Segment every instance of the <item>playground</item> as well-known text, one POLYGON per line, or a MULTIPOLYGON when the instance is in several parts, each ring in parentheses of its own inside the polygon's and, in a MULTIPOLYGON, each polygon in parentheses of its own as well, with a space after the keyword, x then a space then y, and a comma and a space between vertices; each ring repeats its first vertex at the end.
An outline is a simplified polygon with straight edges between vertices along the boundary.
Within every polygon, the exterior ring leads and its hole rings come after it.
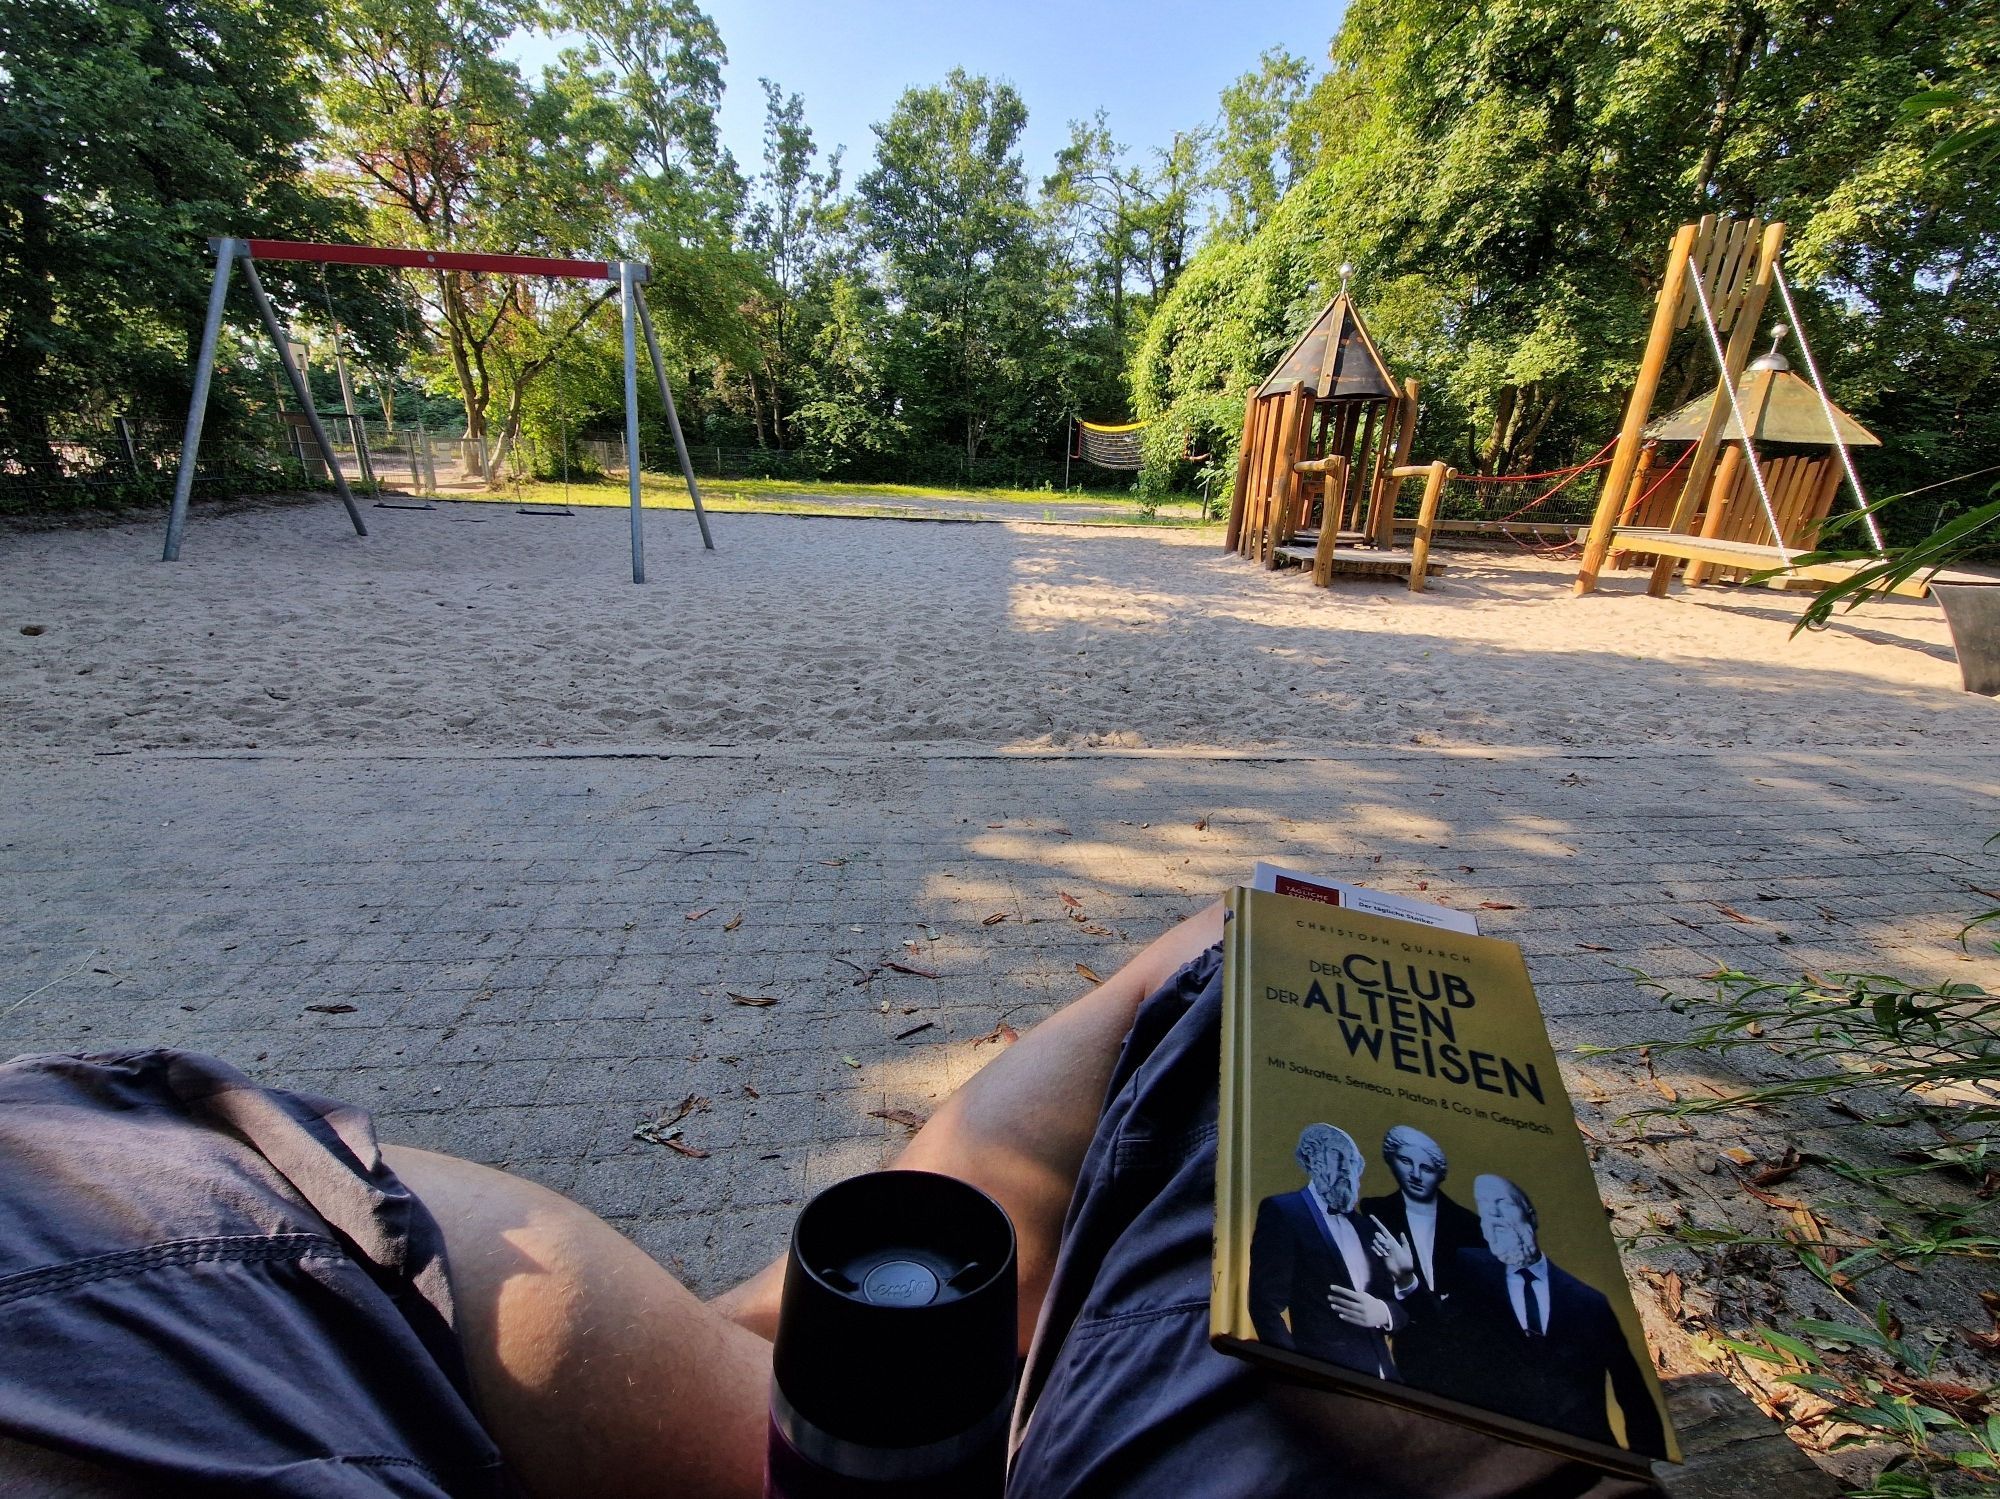
POLYGON ((625 570, 626 516, 615 508, 523 515, 515 505, 439 502, 434 510, 364 509, 372 534, 355 538, 335 499, 201 515, 177 565, 159 564, 157 523, 15 536, 0 554, 8 699, 0 743, 63 753, 141 749, 498 748, 931 742, 988 747, 1212 748, 1790 746, 1806 739, 1881 746, 1990 736, 1994 703, 1960 690, 1944 619, 1933 603, 1899 598, 1870 603, 1826 631, 1790 637, 1805 596, 1722 587, 1651 601, 1634 573, 1580 600, 1566 587, 1574 565, 1525 551, 1450 551, 1451 567, 1416 596, 1399 580, 1340 579, 1325 592, 1304 571, 1265 572, 1219 550, 1217 528, 1097 530, 1027 521, 965 525, 733 514, 708 553, 687 511, 647 511, 648 536, 664 589, 634 589, 625 570))

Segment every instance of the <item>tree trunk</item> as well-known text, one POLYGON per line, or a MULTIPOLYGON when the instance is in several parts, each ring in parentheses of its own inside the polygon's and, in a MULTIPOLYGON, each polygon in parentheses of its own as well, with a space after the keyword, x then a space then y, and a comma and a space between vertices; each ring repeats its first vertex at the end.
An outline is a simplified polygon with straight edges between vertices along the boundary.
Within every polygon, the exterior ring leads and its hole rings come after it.
POLYGON ((1480 454, 1479 472, 1486 474, 1496 473, 1504 459, 1507 437, 1513 422, 1519 392, 1516 386, 1509 384, 1501 386, 1496 396, 1495 413, 1487 441, 1480 454))
POLYGON ((491 446, 485 478, 488 488, 499 488, 504 482, 507 460, 518 435, 524 407, 525 391, 524 385, 518 382, 509 390, 506 409, 497 441, 491 446))

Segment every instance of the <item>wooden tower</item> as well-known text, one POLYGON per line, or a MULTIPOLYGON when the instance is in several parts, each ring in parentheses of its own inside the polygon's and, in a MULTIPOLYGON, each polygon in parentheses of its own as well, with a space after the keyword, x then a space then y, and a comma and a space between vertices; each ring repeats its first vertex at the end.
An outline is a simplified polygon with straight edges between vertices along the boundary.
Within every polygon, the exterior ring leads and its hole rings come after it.
POLYGON ((1394 469, 1406 461, 1417 414, 1417 383, 1397 381, 1380 355, 1357 309, 1343 290, 1295 342, 1247 402, 1226 539, 1227 547, 1275 566, 1278 550, 1317 514, 1322 530, 1388 547, 1393 536, 1394 469), (1321 480, 1317 497, 1308 492, 1314 479, 1321 480))

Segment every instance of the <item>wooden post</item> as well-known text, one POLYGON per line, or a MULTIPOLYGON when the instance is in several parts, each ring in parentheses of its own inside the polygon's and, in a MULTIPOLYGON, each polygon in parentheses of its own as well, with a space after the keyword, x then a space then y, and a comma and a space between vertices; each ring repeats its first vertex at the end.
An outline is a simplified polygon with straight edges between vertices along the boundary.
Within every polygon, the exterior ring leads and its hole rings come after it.
POLYGON ((1687 263, 1700 226, 1690 223, 1679 228, 1670 247, 1651 329, 1620 431, 1617 445, 1589 530, 1574 591, 1580 596, 1594 590, 1611 541, 1618 508, 1635 467, 1647 419, 1669 351, 1687 276, 1687 263))
MULTIPOLYGON (((1634 472, 1618 514, 1617 525, 1622 526, 1631 523, 1635 510, 1644 494, 1657 454, 1657 444, 1647 443, 1642 446, 1634 472)), ((1627 552, 1615 548, 1609 556, 1607 565, 1615 570, 1624 566, 1627 552)))
MULTIPOLYGON (((1725 520, 1740 482, 1744 477, 1742 470, 1742 449, 1736 445, 1725 450, 1716 468, 1709 492, 1700 536, 1707 540, 1721 535, 1725 520)), ((1689 562, 1684 575, 1684 585, 1691 588, 1699 586, 1706 581, 1712 564, 1697 560, 1689 562)))
POLYGON ((1260 559, 1267 569, 1275 569, 1279 561, 1277 548, 1288 538, 1292 497, 1299 484, 1294 465, 1302 459, 1310 430, 1312 403, 1304 382, 1296 382, 1283 398, 1274 450, 1274 472, 1268 517, 1261 544, 1260 559))
POLYGON ((1378 466, 1375 487, 1375 498, 1371 504, 1369 529, 1375 546, 1388 550, 1394 546, 1394 513, 1400 482, 1393 474, 1396 469, 1407 465, 1418 413, 1418 384, 1413 378, 1404 382, 1394 449, 1389 464, 1378 466))
POLYGON ((1425 587, 1429 552, 1435 519, 1445 484, 1452 471, 1440 460, 1429 465, 1426 483, 1420 506, 1416 529, 1412 544, 1412 562, 1409 577, 1410 592, 1423 592, 1425 587))
MULTIPOLYGON (((1787 226, 1775 222, 1764 229, 1754 278, 1736 315, 1724 354, 1723 365, 1703 430, 1689 464, 1687 481, 1666 529, 1681 534, 1689 523, 1695 504, 1702 498, 1716 459, 1720 435, 1733 412, 1731 397, 1758 335, 1758 322, 1774 278, 1787 226)), ((1647 589, 1650 596, 1664 596, 1680 559, 1662 555, 1656 563, 1647 589)))
MULTIPOLYGON (((1386 410, 1382 403, 1372 402, 1360 414, 1359 435, 1354 447, 1350 468, 1354 480, 1360 480, 1366 473, 1378 423, 1378 409, 1386 410)), ((1361 484, 1343 484, 1343 497, 1352 492, 1353 525, 1350 529, 1365 530, 1363 506, 1365 496, 1361 484)))
MULTIPOLYGON (((1323 518, 1316 545, 1312 576, 1313 584, 1323 588, 1330 586, 1335 551, 1338 544, 1338 527, 1323 518)), ((1346 488, 1347 460, 1334 456, 1325 460, 1328 466, 1325 473, 1326 487, 1325 510, 1330 515, 1336 506, 1335 494, 1346 488)))
POLYGON ((1253 458, 1253 439, 1258 401, 1254 388, 1246 399, 1243 430, 1238 449, 1236 471, 1232 492, 1224 550, 1236 551, 1238 547, 1242 528, 1247 481, 1253 458))

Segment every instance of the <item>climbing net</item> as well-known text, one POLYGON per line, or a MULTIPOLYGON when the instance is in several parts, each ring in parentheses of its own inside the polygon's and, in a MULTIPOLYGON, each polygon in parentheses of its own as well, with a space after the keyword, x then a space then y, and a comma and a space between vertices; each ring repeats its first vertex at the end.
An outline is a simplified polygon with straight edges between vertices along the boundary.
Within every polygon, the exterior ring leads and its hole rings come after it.
POLYGON ((1141 438, 1146 424, 1103 425, 1080 421, 1076 421, 1076 437, 1072 455, 1099 468, 1135 473, 1142 467, 1141 438))

